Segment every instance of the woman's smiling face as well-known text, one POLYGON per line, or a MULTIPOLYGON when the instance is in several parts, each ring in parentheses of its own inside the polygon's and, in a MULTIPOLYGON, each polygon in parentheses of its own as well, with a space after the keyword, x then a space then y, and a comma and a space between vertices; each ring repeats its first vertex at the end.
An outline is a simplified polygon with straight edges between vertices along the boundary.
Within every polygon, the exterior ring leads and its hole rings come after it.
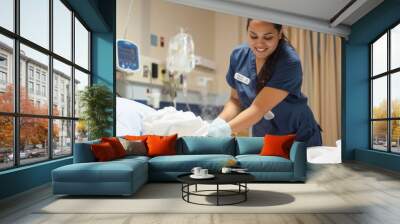
POLYGON ((279 31, 275 28, 273 23, 257 20, 251 20, 248 27, 248 42, 250 47, 255 55, 257 59, 265 60, 275 51, 282 36, 282 31, 279 31))

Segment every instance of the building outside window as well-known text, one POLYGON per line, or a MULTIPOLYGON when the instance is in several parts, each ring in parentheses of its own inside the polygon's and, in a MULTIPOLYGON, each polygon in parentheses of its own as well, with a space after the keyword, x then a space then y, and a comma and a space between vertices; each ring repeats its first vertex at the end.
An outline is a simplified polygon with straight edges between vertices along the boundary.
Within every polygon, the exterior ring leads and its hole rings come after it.
POLYGON ((1 70, 0 71, 0 93, 2 92, 6 92, 7 84, 7 76, 6 72, 5 72, 1 70))
POLYGON ((41 92, 40 91, 40 84, 36 84, 36 93, 35 91, 36 95, 38 95, 39 96, 41 92))
POLYGON ((5 72, 1 71, 0 72, 0 84, 5 85, 7 84, 7 74, 5 72))
POLYGON ((7 67, 7 56, 3 54, 0 54, 0 68, 2 68, 6 69, 7 67))
POLYGON ((32 66, 29 66, 28 75, 30 80, 33 80, 34 78, 34 70, 32 66))
POLYGON ((34 83, 31 81, 29 81, 28 84, 28 88, 29 94, 34 94, 34 83))
POLYGON ((36 69, 36 80, 39 81, 40 81, 40 74, 41 74, 39 69, 36 69))
POLYGON ((46 97, 46 86, 43 86, 42 84, 42 96, 46 97))
POLYGON ((7 56, 3 54, 0 54, 0 90, 4 92, 7 84, 7 68, 8 68, 7 64, 8 64, 7 60, 7 56))
POLYGON ((56 106, 58 103, 58 89, 55 89, 53 95, 54 93, 53 102, 56 106))
POLYGON ((42 76, 42 83, 46 83, 46 78, 47 74, 43 73, 42 72, 41 78, 42 76))

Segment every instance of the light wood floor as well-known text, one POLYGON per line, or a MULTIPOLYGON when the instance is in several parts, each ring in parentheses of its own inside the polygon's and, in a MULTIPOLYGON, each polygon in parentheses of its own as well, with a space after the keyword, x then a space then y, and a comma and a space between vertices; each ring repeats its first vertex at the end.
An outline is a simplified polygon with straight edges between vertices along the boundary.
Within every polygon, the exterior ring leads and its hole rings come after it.
POLYGON ((400 174, 387 171, 357 163, 347 163, 335 165, 310 165, 308 183, 317 183, 347 201, 362 201, 368 205, 362 209, 362 213, 350 214, 231 214, 111 214, 38 214, 33 212, 37 208, 54 200, 49 185, 43 186, 0 202, 0 223, 26 223, 30 224, 71 223, 82 223, 87 224, 91 223, 118 224, 158 224, 177 224, 181 223, 202 224, 218 224, 222 223, 235 224, 243 223, 248 224, 257 223, 302 223, 306 224, 321 223, 359 223, 400 224, 400 174))

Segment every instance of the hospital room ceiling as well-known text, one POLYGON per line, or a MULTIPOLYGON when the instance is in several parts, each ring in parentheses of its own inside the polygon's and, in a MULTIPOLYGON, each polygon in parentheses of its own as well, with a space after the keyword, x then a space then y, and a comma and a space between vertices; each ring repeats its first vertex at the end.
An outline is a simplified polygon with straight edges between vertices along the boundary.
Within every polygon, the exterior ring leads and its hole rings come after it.
POLYGON ((378 5, 384 0, 166 0, 168 1, 215 11, 245 17, 255 18, 265 20, 290 26, 313 30, 319 32, 330 33, 345 37, 349 35, 351 31, 350 26, 378 5))

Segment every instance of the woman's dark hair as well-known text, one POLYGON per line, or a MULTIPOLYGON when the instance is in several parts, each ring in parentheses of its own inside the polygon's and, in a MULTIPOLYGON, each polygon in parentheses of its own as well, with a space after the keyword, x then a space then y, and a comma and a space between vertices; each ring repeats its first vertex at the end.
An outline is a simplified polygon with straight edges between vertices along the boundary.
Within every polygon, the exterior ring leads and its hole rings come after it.
MULTIPOLYGON (((272 77, 273 72, 277 63, 282 47, 284 43, 288 43, 288 41, 287 37, 283 34, 282 33, 282 38, 280 39, 277 47, 274 52, 270 55, 267 61, 265 62, 260 71, 257 75, 257 80, 256 84, 257 92, 258 93, 262 90, 265 85, 272 77)), ((282 25, 273 23, 274 28, 279 32, 282 30, 282 25)), ((253 19, 248 19, 247 22, 247 30, 248 30, 250 23, 253 19)))

